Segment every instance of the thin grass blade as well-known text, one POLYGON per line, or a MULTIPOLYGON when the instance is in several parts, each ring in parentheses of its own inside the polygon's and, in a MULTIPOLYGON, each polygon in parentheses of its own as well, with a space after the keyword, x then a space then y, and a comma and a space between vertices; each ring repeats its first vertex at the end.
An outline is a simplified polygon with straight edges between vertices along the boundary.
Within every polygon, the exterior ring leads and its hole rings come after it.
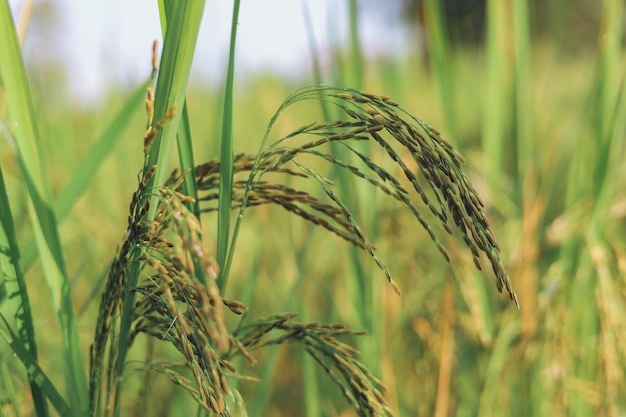
POLYGON ((442 11, 443 3, 437 0, 425 0, 424 5, 425 20, 424 20, 430 57, 429 61, 432 74, 436 81, 447 126, 450 131, 450 137, 454 138, 458 137, 455 114, 454 114, 452 86, 449 73, 449 41, 447 37, 447 29, 445 20, 442 11))
POLYGON ((505 137, 505 124, 509 116, 506 110, 510 107, 507 100, 507 89, 506 74, 507 68, 506 41, 507 30, 506 7, 505 2, 489 1, 487 5, 487 77, 489 81, 486 86, 485 99, 486 100, 483 125, 483 148, 487 179, 491 189, 490 192, 495 194, 501 187, 500 183, 503 172, 503 164, 505 137))
MULTIPOLYGON (((65 219, 76 202, 83 194, 106 159, 113 151, 118 142, 123 136, 123 132, 127 127, 135 113, 140 109, 146 94, 146 90, 152 81, 146 81, 133 93, 124 106, 109 124, 93 147, 74 172, 73 176, 61 191, 54 202, 54 213, 59 224, 65 219)), ((35 241, 31 239, 24 246, 23 255, 24 269, 28 270, 37 257, 35 241)))
MULTIPOLYGON (((147 169, 156 165, 156 171, 150 186, 163 185, 168 173, 168 167, 183 111, 184 102, 188 80, 204 6, 204 1, 185 1, 176 3, 176 7, 172 7, 171 14, 167 14, 167 30, 164 38, 163 55, 160 63, 155 95, 154 108, 154 116, 151 127, 157 130, 148 154, 147 169), (164 121, 168 122, 160 126, 164 121)), ((161 10, 162 15, 166 12, 161 10)))
POLYGON ((3 409, 6 412, 12 412, 12 415, 19 416, 20 414, 18 407, 19 407, 19 398, 16 394, 16 390, 13 381, 12 373, 7 365, 8 361, 7 355, 1 354, 0 357, 0 386, 2 387, 3 397, 3 409))
MULTIPOLYGON (((180 171, 188 173, 183 180, 182 189, 184 194, 194 199, 184 204, 194 213, 199 222, 201 221, 197 185, 195 177, 195 165, 193 146, 187 101, 185 99, 182 112, 182 119, 180 123, 176 141, 178 150, 180 171)), ((161 13, 160 12, 162 32, 165 38, 168 17, 171 13, 172 2, 159 1, 161 13)), ((203 268, 195 264, 197 277, 203 284, 206 284, 206 279, 203 268)))
MULTIPOLYGON (((164 39, 163 54, 160 62, 154 102, 154 114, 150 127, 155 133, 151 143, 146 144, 147 155, 144 170, 144 175, 155 166, 155 171, 146 185, 147 190, 164 184, 168 173, 168 168, 182 113, 188 80, 204 6, 204 1, 176 1, 176 7, 171 7, 171 14, 161 8, 161 15, 167 15, 167 28, 164 39)), ((124 297, 118 343, 118 354, 116 365, 117 382, 114 409, 114 415, 120 415, 120 411, 123 383, 123 375, 128 349, 136 295, 135 291, 127 291, 124 297)), ((135 289, 137 285, 142 264, 140 248, 134 248, 131 257, 131 266, 126 287, 135 289)), ((154 218, 158 204, 155 195, 147 217, 154 218)))
POLYGON ((354 81, 353 79, 352 87, 359 89, 363 88, 365 70, 366 66, 364 62, 363 55, 359 39, 360 39, 359 18, 359 2, 356 0, 349 0, 349 16, 350 38, 350 44, 351 64, 354 81))
POLYGON ((0 1, 0 44, 4 45, 0 50, 0 70, 7 95, 9 113, 12 118, 18 156, 24 179, 30 197, 29 206, 29 216, 34 230, 45 275, 51 293, 52 303, 60 323, 61 328, 64 360, 66 365, 66 380, 68 393, 73 411, 79 415, 86 415, 88 410, 86 374, 83 365, 78 334, 72 305, 70 284, 68 279, 54 211, 41 149, 41 140, 38 128, 37 119, 31 99, 30 90, 9 6, 7 1, 0 1))
MULTIPOLYGON (((186 99, 185 99, 182 112, 182 118, 177 135, 177 142, 179 157, 179 162, 181 171, 189 170, 188 174, 185 178, 183 184, 183 190, 184 194, 195 199, 195 203, 187 203, 187 205, 200 221, 197 187, 194 174, 195 168, 194 156, 189 115, 186 99)), ((167 28, 167 22, 171 14, 171 10, 173 3, 169 1, 159 0, 160 18, 163 37, 165 36, 167 28)))
POLYGON ((52 382, 41 368, 36 358, 33 357, 26 346, 21 341, 18 335, 13 332, 4 316, 0 314, 0 316, 8 330, 8 334, 0 330, 0 334, 10 346, 15 354, 21 361, 24 365, 27 371, 30 380, 34 381, 38 386, 41 392, 45 393, 46 397, 61 416, 67 416, 80 415, 76 410, 72 410, 70 406, 56 388, 52 382))
MULTIPOLYGON (((0 168, 0 222, 2 227, 0 231, 0 248, 4 248, 0 252, 0 275, 3 279, 2 284, 2 292, 7 295, 15 316, 17 332, 24 345, 34 360, 38 358, 34 327, 27 286, 21 261, 19 246, 12 215, 1 167, 0 168), (10 270, 14 271, 11 277, 7 276, 10 270)), ((39 417, 49 415, 46 397, 34 380, 29 379, 32 399, 39 417)))
POLYGON ((230 225, 230 214, 232 199, 233 169, 233 139, 232 135, 233 117, 233 95, 234 81, 235 51, 240 1, 235 0, 233 6, 229 58, 224 95, 222 130, 220 145, 220 187, 218 207, 217 261, 221 269, 219 286, 222 293, 226 290, 230 262, 233 256, 233 250, 229 251, 230 225))

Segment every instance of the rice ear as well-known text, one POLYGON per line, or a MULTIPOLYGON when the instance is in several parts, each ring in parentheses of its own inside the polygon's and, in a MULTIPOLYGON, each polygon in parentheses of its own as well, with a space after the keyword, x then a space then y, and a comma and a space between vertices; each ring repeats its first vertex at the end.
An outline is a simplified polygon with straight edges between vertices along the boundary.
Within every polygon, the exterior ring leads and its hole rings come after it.
MULTIPOLYGON (((423 213, 413 201, 407 188, 411 189, 448 234, 456 227, 470 252, 477 268, 481 269, 481 254, 486 255, 496 279, 496 287, 499 292, 505 290, 519 309, 517 297, 503 263, 500 248, 484 212, 484 204, 463 170, 464 158, 437 130, 410 114, 388 97, 344 88, 318 86, 297 90, 285 100, 280 111, 302 100, 324 100, 336 106, 343 112, 345 119, 310 123, 262 148, 260 155, 239 155, 235 158, 234 171, 241 179, 236 180, 233 192, 233 208, 238 208, 242 214, 247 206, 276 204, 314 224, 322 227, 368 252, 399 294, 399 290, 386 266, 378 257, 375 248, 352 215, 350 210, 333 190, 332 180, 297 161, 298 157, 306 155, 316 157, 344 170, 400 202, 410 211, 448 262, 451 258, 423 213), (275 183, 263 182, 265 174, 282 174, 295 179, 307 179, 316 181, 328 199, 323 201, 309 193, 275 183), (357 142, 367 142, 382 150, 391 164, 401 172, 399 176, 350 145, 357 142), (327 152, 324 147, 331 142, 341 143, 353 154, 360 165, 327 152), (417 165, 420 172, 414 172, 404 161, 403 156, 409 156, 417 165)), ((217 186, 219 179, 219 162, 212 161, 197 168, 198 187, 202 192, 203 211, 216 210, 217 186)))

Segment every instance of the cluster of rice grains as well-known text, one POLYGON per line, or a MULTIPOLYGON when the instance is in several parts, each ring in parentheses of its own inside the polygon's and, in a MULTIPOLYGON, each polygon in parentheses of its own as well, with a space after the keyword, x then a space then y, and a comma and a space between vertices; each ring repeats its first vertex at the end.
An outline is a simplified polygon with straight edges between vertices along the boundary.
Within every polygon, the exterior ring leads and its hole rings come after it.
MULTIPOLYGON (((138 190, 133 195, 129 210, 128 227, 121 246, 111 266, 105 290, 102 297, 94 341, 90 354, 90 415, 115 415, 119 407, 125 359, 125 353, 140 333, 170 344, 184 357, 184 368, 191 371, 193 381, 176 370, 181 367, 175 363, 146 363, 146 368, 157 370, 190 393, 199 405, 212 414, 227 415, 224 395, 233 395, 225 378, 237 375, 234 366, 220 355, 228 350, 231 343, 237 346, 225 327, 224 306, 238 315, 246 308, 241 303, 221 299, 216 281, 219 267, 202 247, 200 222, 185 205, 194 200, 177 191, 185 176, 173 174, 162 187, 151 187, 156 166, 148 167, 145 162, 138 190), (150 216, 150 207, 155 204, 156 208, 150 216)), ((148 128, 144 143, 145 161, 156 129, 148 128)), ((152 96, 149 91, 148 105, 149 125, 152 121, 152 96)), ((157 126, 159 130, 173 116, 171 111, 157 126)))
MULTIPOLYGON (((450 215, 471 252, 476 266, 481 270, 480 253, 484 253, 489 260, 496 278, 496 285, 499 292, 505 289, 518 308, 518 300, 502 262, 500 249, 483 211, 484 205, 462 169, 464 158, 433 128, 407 113, 387 97, 358 92, 350 89, 321 86, 299 90, 287 99, 283 107, 302 100, 326 100, 340 108, 350 119, 309 124, 267 146, 259 156, 239 155, 235 158, 234 172, 244 175, 234 182, 233 208, 273 203, 315 224, 368 251, 382 270, 395 290, 400 292, 384 263, 377 256, 373 246, 356 222, 350 210, 333 191, 333 181, 296 161, 297 155, 312 155, 346 170, 399 201, 408 208, 427 232, 446 260, 450 261, 449 255, 410 198, 410 194, 395 176, 350 144, 356 141, 374 141, 398 167, 425 204, 448 233, 452 233, 447 221, 450 215), (272 183, 259 179, 265 173, 278 173, 315 180, 329 199, 324 202, 306 192, 288 187, 280 183, 272 183), (421 185, 417 175, 404 162, 400 153, 385 139, 390 136, 412 156, 430 190, 429 194, 421 185), (340 142, 363 164, 359 167, 323 150, 322 146, 332 142, 340 142), (296 138, 305 135, 318 136, 318 140, 292 145, 296 138), (285 167, 291 161, 296 169, 285 167)), ((215 160, 197 168, 198 189, 205 192, 202 196, 205 211, 216 210, 217 192, 219 185, 219 162, 215 160)))
MULTIPOLYGON (((234 356, 241 355, 253 364, 252 350, 288 342, 298 344, 310 354, 338 386, 360 416, 392 415, 383 395, 384 386, 356 360, 356 350, 336 337, 360 335, 340 325, 292 323, 293 315, 276 316, 248 323, 229 333, 223 317, 226 310, 241 314, 246 308, 240 303, 222 299, 216 281, 218 266, 202 247, 200 222, 184 205, 194 200, 180 193, 184 174, 174 173, 162 187, 151 187, 155 167, 144 166, 138 189, 132 198, 127 233, 112 265, 101 303, 94 344, 91 349, 90 380, 90 415, 108 415, 118 406, 125 359, 125 349, 131 346, 139 334, 170 344, 184 357, 185 377, 176 363, 147 363, 146 368, 157 370, 188 391, 199 404, 211 414, 229 416, 224 395, 232 395, 227 377, 254 379, 239 374, 230 362, 234 356)), ((246 207, 273 203, 314 224, 324 228, 368 252, 398 292, 390 273, 357 223, 349 209, 334 192, 332 181, 296 160, 298 155, 311 155, 345 170, 399 201, 413 213, 448 261, 449 256, 410 198, 410 194, 395 176, 351 145, 355 141, 374 141, 397 166, 424 203, 449 233, 448 216, 452 218, 480 269, 480 252, 485 253, 492 266, 499 292, 505 288, 517 306, 517 298, 502 264, 499 248, 482 210, 484 206, 461 168, 464 159, 432 128, 408 114, 386 97, 327 87, 317 87, 298 91, 288 98, 272 121, 290 104, 307 99, 326 100, 339 107, 349 119, 310 124, 297 130, 268 146, 257 156, 237 155, 234 162, 233 208, 243 213, 246 207), (284 185, 284 181, 272 182, 260 179, 265 174, 277 174, 303 180, 310 179, 322 188, 326 201, 300 190, 284 185), (417 175, 406 165, 401 156, 385 138, 390 136, 412 156, 430 189, 428 193, 421 187, 417 175), (362 163, 358 166, 323 150, 323 145, 333 142, 342 143, 362 163), (300 136, 317 136, 313 141, 291 145, 300 136)), ((219 162, 215 160, 196 167, 196 178, 203 212, 216 210, 219 186, 219 162)), ((149 129, 145 139, 145 153, 149 151, 155 132, 149 129)), ((171 112, 156 128, 161 128, 171 116, 171 112)))
POLYGON ((296 314, 287 314, 275 316, 248 324, 236 330, 234 334, 245 350, 251 352, 259 348, 287 343, 296 343, 304 348, 327 373, 340 389, 345 397, 354 408, 359 416, 389 416, 393 415, 383 395, 386 390, 385 385, 357 360, 358 351, 351 346, 338 340, 337 337, 356 336, 364 334, 364 332, 350 330, 344 324, 296 323, 291 321, 296 314), (269 336, 275 330, 279 335, 269 336))
MULTIPOLYGON (((148 216, 152 194, 145 189, 152 171, 148 171, 131 203, 128 230, 121 248, 111 268, 101 305, 95 341, 91 353, 90 399, 93 415, 100 402, 100 381, 105 360, 105 348, 109 341, 109 361, 118 360, 120 312, 124 307, 128 291, 133 293, 132 331, 127 346, 132 345, 137 335, 142 333, 171 344, 183 355, 186 365, 193 376, 193 383, 176 371, 174 364, 147 364, 153 369, 160 371, 186 390, 207 410, 220 414, 225 408, 224 394, 231 394, 225 377, 235 373, 232 365, 218 355, 229 347, 230 337, 224 323, 224 305, 239 314, 244 307, 237 303, 222 301, 215 280, 218 268, 213 259, 207 256, 200 241, 200 223, 183 204, 190 199, 174 191, 183 176, 177 178, 175 183, 158 188, 156 214, 151 221, 148 216), (139 278, 134 286, 128 283, 133 268, 139 268, 139 278), (209 277, 200 281, 199 276, 209 277)), ((109 405, 113 401, 112 388, 117 377, 113 369, 113 364, 109 362, 107 372, 107 397, 104 404, 109 405)))

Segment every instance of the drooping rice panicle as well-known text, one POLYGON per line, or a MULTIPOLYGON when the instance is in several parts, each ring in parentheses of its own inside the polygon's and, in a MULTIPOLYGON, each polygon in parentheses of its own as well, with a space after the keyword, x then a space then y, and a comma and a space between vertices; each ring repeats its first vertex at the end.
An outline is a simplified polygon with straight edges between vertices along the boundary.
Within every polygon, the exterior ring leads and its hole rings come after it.
MULTIPOLYGON (((384 396, 386 389, 385 385, 368 371, 356 358, 358 351, 350 346, 340 341, 339 337, 360 336, 363 332, 350 330, 344 324, 310 323, 303 323, 291 322, 295 315, 289 314, 261 319, 250 323, 238 329, 234 333, 245 349, 250 352, 265 347, 289 343, 301 345, 306 351, 320 366, 340 389, 344 396, 353 407, 359 416, 367 417, 378 416, 389 416, 393 415, 384 396)), ((230 355, 238 355, 238 349, 231 349, 230 355)))
MULTIPOLYGON (((247 179, 236 180, 233 192, 233 206, 243 214, 246 207, 274 203, 314 224, 321 226, 367 251, 385 273, 390 283, 394 282, 388 269, 376 254, 374 247, 338 195, 331 190, 332 184, 324 176, 295 160, 302 155, 313 156, 345 170, 399 201, 410 210, 449 263, 450 257, 424 216, 410 198, 410 194, 400 181, 403 176, 446 232, 453 233, 447 220, 451 219, 471 253, 477 268, 481 269, 481 253, 487 257, 496 278, 496 287, 501 293, 504 288, 519 308, 517 297, 504 267, 499 247, 484 213, 484 205, 462 168, 464 159, 437 130, 404 111, 397 103, 385 96, 360 92, 351 89, 320 86, 298 90, 287 99, 272 120, 272 125, 286 108, 300 101, 311 99, 328 101, 343 111, 347 119, 313 123, 298 129, 267 145, 263 143, 261 153, 255 157, 239 155, 235 158, 235 175, 248 175, 247 179), (305 192, 281 187, 263 182, 262 177, 268 174, 282 174, 316 180, 336 210, 319 205, 318 199, 305 192), (403 175, 395 176, 388 169, 349 145, 356 141, 369 141, 381 148, 403 175), (332 142, 343 143, 364 166, 357 166, 319 149, 332 142), (413 171, 402 158, 409 155, 418 167, 419 173, 413 171), (309 134, 320 138, 313 141, 301 140, 309 134), (301 169, 298 173, 289 168, 290 163, 301 169)), ((197 169, 199 190, 214 190, 219 182, 219 164, 214 162, 197 169)), ((201 200, 209 202, 217 197, 214 191, 201 196, 201 200)), ((213 206, 208 206, 205 210, 214 210, 213 206)))

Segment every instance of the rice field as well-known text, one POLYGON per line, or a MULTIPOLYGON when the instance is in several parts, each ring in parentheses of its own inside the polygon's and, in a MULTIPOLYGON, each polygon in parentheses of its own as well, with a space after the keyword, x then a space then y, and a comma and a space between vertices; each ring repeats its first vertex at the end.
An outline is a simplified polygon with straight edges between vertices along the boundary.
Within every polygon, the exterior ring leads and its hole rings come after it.
POLYGON ((43 91, 23 61, 7 0, 0 0, 0 153, 0 316, 0 416, 220 415, 225 416, 620 416, 626 412, 626 219, 624 3, 617 0, 597 1, 596 42, 572 52, 564 50, 553 32, 538 36, 531 30, 534 1, 487 2, 484 46, 460 47, 447 37, 447 20, 438 1, 422 2, 428 57, 410 53, 390 59, 365 60, 356 15, 361 3, 351 0, 351 47, 336 53, 331 79, 320 66, 315 51, 310 77, 296 82, 268 74, 244 81, 234 78, 239 1, 234 2, 229 62, 220 90, 189 82, 204 1, 159 2, 165 43, 154 49, 153 76, 125 92, 113 88, 93 110, 78 109, 63 91, 43 91))

